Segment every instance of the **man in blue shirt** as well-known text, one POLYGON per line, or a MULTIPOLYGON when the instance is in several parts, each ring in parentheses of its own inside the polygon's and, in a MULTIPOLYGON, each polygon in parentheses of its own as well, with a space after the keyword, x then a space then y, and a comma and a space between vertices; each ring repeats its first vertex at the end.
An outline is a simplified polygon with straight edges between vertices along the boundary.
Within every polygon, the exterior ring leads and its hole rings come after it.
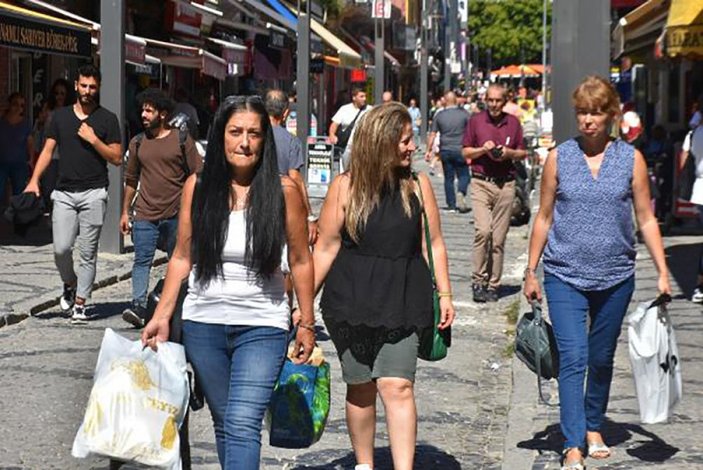
POLYGON ((413 135, 413 139, 415 143, 418 150, 420 146, 420 126, 422 121, 421 116, 421 112, 417 105, 415 98, 411 98, 409 102, 408 111, 411 117, 412 123, 413 135))
POLYGON ((289 111, 289 102, 287 96, 282 90, 273 89, 266 92, 265 105, 272 127, 277 154, 279 170, 279 174, 289 176, 300 189, 308 211, 308 228, 310 245, 315 242, 317 235, 317 216, 313 215, 309 200, 305 183, 301 174, 301 169, 304 165, 304 156, 302 147, 299 140, 290 134, 283 126, 289 111))

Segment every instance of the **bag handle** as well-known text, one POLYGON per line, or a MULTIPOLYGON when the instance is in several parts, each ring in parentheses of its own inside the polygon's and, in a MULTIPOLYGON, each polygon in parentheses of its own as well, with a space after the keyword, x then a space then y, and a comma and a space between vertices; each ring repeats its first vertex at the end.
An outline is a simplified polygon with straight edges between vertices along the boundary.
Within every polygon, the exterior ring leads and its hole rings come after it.
POLYGON ((424 232, 425 239, 431 278, 433 285, 436 290, 436 279, 434 266, 432 246, 428 218, 425 209, 424 200, 420 182, 417 173, 413 171, 412 174, 413 180, 417 183, 419 197, 421 205, 421 210, 423 218, 424 232))
MULTIPOLYGON (((542 388, 541 363, 541 355, 543 350, 537 351, 536 370, 539 399, 545 405, 551 407, 558 407, 560 402, 553 403, 547 400, 544 395, 542 388)), ((536 327, 541 327, 544 321, 542 315, 542 305, 534 298, 530 303, 532 308, 533 318, 533 322, 536 327)), ((538 328, 532 328, 533 340, 533 345, 540 345, 537 334, 538 328)))

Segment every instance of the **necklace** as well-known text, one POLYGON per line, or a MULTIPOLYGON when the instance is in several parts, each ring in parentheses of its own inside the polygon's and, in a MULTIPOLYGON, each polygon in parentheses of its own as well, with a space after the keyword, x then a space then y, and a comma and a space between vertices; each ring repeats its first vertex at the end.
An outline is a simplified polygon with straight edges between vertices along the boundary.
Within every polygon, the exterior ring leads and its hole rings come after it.
POLYGON ((236 189, 236 185, 232 183, 232 188, 233 210, 242 210, 247 207, 249 191, 250 187, 247 187, 238 193, 236 189))

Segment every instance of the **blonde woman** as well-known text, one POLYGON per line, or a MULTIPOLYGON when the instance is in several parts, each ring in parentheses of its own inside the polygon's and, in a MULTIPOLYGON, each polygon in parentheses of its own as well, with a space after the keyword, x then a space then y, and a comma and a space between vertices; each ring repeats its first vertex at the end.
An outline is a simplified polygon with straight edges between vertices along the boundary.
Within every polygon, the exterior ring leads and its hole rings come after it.
POLYGON ((413 387, 417 362, 418 332, 430 326, 433 320, 432 283, 426 259, 426 243, 432 243, 438 289, 441 294, 441 329, 448 328, 454 317, 445 246, 441 233, 437 203, 428 178, 422 173, 415 179, 410 167, 415 149, 411 118, 404 105, 392 102, 370 110, 357 126, 352 154, 350 171, 338 176, 332 183, 321 212, 318 241, 313 254, 316 292, 325 281, 321 304, 323 317, 342 364, 343 379, 347 383, 346 414, 349 433, 359 469, 372 469, 376 418, 376 395, 380 395, 385 408, 393 463, 396 470, 412 470, 415 450, 417 421, 413 387), (430 240, 424 240, 422 222, 423 201, 429 222, 430 240))
POLYGON ((620 139, 612 140, 608 132, 620 114, 619 98, 614 88, 606 79, 591 75, 582 81, 572 95, 580 135, 561 144, 549 154, 545 164, 541 183, 540 210, 534 222, 529 248, 528 266, 525 272, 524 294, 528 300, 543 298, 534 272, 544 250, 544 286, 560 357, 559 386, 561 430, 564 436, 563 470, 584 470, 584 455, 603 460, 611 455, 601 433, 612 380, 614 355, 623 320, 634 290, 635 246, 632 208, 648 250, 659 273, 658 293, 671 293, 661 236, 650 204, 649 183, 645 159, 633 146, 620 139))

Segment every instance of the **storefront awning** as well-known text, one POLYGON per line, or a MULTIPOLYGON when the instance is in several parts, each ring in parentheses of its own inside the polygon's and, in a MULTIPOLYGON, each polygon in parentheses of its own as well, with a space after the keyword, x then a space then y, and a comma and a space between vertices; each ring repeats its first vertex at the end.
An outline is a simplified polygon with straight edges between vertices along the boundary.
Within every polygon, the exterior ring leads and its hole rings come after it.
MULTIPOLYGON (((339 59, 339 66, 343 68, 355 69, 361 66, 361 55, 349 46, 341 39, 335 35, 316 20, 314 18, 310 18, 310 22, 311 30, 321 38, 326 44, 337 52, 339 59)), ((298 13, 296 9, 290 7, 291 11, 297 15, 298 13)))
MULTIPOLYGON (((296 32, 297 30, 297 20, 294 16, 292 21, 288 18, 287 18, 265 5, 262 1, 258 0, 244 0, 244 2, 254 8, 261 13, 265 15, 287 28, 291 31, 296 32)), ((234 2, 239 0, 229 0, 230 2, 234 2)))
POLYGON ((198 69, 204 74, 215 78, 219 80, 224 80, 227 73, 227 63, 222 59, 207 51, 200 48, 178 44, 147 38, 139 38, 145 40, 147 45, 157 47, 161 49, 166 49, 168 53, 161 55, 154 53, 163 65, 169 65, 177 67, 198 69))
POLYGON ((682 0, 672 0, 669 12, 668 20, 666 26, 666 53, 671 57, 703 58, 703 5, 700 1, 682 0))
POLYGON ((82 25, 6 3, 0 1, 0 45, 8 47, 46 53, 82 57, 89 57, 91 53, 91 29, 82 25))
POLYGON ((649 0, 620 19, 617 26, 614 28, 612 36, 614 44, 613 52, 613 56, 616 57, 645 48, 652 48, 657 38, 661 33, 665 25, 668 14, 668 0, 649 0))

